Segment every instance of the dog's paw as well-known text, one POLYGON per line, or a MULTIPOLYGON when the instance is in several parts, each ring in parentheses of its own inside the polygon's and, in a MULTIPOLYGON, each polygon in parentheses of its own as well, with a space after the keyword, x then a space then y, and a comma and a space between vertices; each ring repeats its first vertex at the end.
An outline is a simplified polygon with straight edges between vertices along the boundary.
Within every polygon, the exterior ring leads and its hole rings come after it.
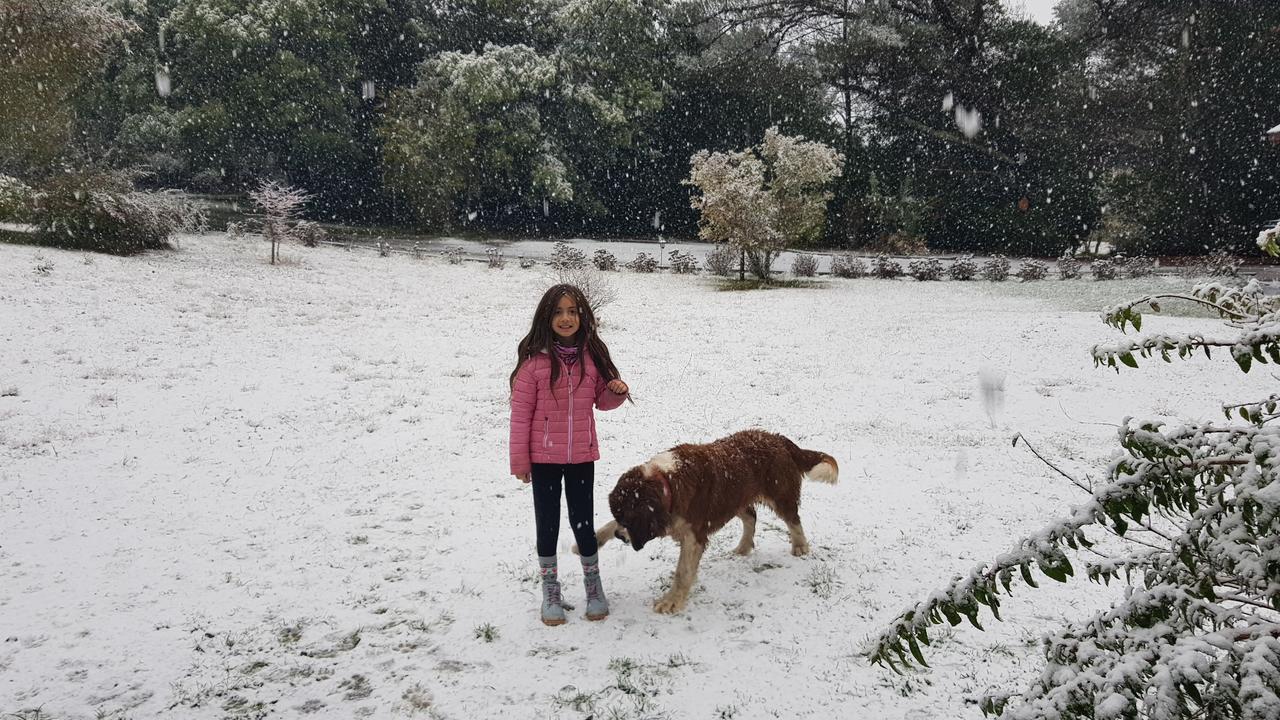
POLYGON ((654 611, 661 614, 673 614, 679 612, 685 608, 685 600, 668 594, 658 599, 654 604, 654 611))
POLYGON ((741 556, 745 556, 750 554, 754 548, 754 544, 740 544, 733 550, 734 554, 741 556))
POLYGON ((803 556, 809 554, 810 550, 810 546, 806 543, 798 545, 793 545, 792 550, 793 556, 803 556))

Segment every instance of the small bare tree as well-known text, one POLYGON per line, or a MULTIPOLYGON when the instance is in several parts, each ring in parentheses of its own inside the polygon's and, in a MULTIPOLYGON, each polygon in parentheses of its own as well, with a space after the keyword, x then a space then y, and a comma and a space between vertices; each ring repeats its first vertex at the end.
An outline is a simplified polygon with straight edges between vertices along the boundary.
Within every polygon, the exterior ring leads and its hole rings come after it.
POLYGON ((271 244, 271 263, 276 265, 279 260, 279 243, 292 237, 299 209, 311 196, 297 188, 270 181, 263 183, 255 190, 250 193, 250 199, 262 210, 264 234, 271 244))

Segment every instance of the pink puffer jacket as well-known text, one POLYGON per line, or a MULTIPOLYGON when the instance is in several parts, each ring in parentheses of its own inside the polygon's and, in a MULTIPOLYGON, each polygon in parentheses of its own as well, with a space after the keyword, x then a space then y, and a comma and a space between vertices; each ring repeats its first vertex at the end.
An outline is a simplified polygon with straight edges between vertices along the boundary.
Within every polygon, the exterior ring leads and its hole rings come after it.
POLYGON ((532 463, 571 464, 594 461, 600 458, 597 442, 593 409, 610 410, 622 405, 626 396, 616 394, 606 388, 607 380, 599 375, 594 363, 588 356, 585 360, 585 377, 578 366, 561 370, 554 393, 550 385, 551 359, 545 352, 523 362, 516 376, 511 398, 510 443, 510 466, 513 476, 530 472, 532 463))

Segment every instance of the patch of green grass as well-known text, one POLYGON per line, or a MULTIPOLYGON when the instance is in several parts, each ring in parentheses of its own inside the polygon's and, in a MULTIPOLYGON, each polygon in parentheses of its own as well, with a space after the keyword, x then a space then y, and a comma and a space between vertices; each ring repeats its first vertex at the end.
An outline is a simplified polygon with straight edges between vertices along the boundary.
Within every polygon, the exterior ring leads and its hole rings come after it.
POLYGON ((584 713, 590 716, 595 714, 595 694, 587 692, 583 692, 572 686, 565 686, 554 697, 554 703, 561 709, 567 708, 579 713, 584 713))
POLYGON ((301 639, 304 627, 304 623, 301 620, 292 624, 282 626, 277 631, 277 639, 280 644, 287 646, 296 643, 301 639))
POLYGON ((345 700, 352 701, 365 699, 372 693, 373 687, 365 676, 359 674, 355 674, 339 683, 339 688, 346 691, 343 696, 345 700))
POLYGON ((480 639, 486 642, 494 642, 500 635, 498 629, 490 623, 486 623, 478 626, 474 629, 473 634, 476 639, 480 639))
POLYGON ((841 582, 832 568, 824 564, 813 568, 804 580, 814 594, 823 599, 829 599, 841 582))

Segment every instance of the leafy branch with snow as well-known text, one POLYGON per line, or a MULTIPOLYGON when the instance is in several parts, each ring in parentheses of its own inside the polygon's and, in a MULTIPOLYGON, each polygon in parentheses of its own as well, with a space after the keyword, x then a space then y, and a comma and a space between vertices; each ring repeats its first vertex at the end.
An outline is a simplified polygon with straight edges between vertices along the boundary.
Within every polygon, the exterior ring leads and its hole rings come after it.
MULTIPOLYGON (((967 621, 981 630, 983 609, 999 620, 1002 595, 1011 595, 1016 578, 1035 589, 1037 574, 1062 582, 1079 573, 1096 583, 1124 582, 1125 594, 1107 610, 1048 634, 1043 640, 1044 668, 1026 689, 985 694, 979 703, 985 714, 1009 718, 1227 718, 1256 719, 1280 717, 1280 430, 1272 421, 1279 417, 1280 394, 1255 402, 1224 407, 1227 421, 1170 426, 1160 422, 1126 419, 1119 432, 1120 447, 1106 469, 1107 482, 1092 487, 1049 464, 1089 496, 1068 515, 1019 540, 1011 550, 957 578, 904 612, 864 649, 870 661, 899 670, 927 664, 922 647, 930 643, 930 627, 967 621)), ((1185 300, 1216 311, 1232 331, 1230 337, 1158 334, 1092 348, 1096 365, 1114 368, 1137 367, 1139 357, 1182 358, 1224 347, 1246 373, 1254 362, 1280 362, 1280 301, 1252 283, 1240 289, 1201 284, 1188 295, 1159 295, 1116 306, 1102 315, 1106 324, 1141 331, 1144 309, 1159 313, 1162 300, 1185 300)), ((1275 255, 1274 233, 1263 245, 1275 255)))

